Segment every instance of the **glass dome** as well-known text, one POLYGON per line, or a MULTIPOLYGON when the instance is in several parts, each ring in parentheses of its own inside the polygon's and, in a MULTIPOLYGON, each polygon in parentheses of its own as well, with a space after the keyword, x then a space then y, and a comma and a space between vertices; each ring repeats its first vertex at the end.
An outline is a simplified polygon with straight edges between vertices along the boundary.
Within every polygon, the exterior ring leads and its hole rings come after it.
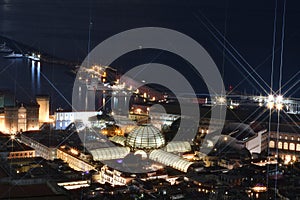
POLYGON ((165 140, 163 136, 157 128, 151 125, 147 124, 145 125, 141 125, 133 129, 128 136, 126 140, 125 145, 133 149, 151 150, 163 147, 165 144, 165 140))

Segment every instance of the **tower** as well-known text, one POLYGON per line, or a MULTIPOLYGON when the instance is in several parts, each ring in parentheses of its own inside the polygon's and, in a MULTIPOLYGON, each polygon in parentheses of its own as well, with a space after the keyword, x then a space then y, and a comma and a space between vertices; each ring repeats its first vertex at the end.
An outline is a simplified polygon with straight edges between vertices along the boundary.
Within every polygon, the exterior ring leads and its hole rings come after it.
POLYGON ((18 110, 18 131, 26 131, 27 129, 27 115, 26 117, 27 112, 26 108, 23 105, 23 103, 20 108, 18 110))
POLYGON ((41 124, 45 122, 48 122, 49 120, 49 110, 50 108, 49 103, 50 99, 49 96, 38 96, 37 95, 36 100, 39 105, 39 123, 41 124))

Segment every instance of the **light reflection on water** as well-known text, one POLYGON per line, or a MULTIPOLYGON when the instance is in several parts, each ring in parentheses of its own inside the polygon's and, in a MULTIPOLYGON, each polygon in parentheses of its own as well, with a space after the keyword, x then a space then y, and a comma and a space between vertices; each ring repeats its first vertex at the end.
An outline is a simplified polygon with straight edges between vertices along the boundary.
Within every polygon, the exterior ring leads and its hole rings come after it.
POLYGON ((6 54, 0 54, 0 90, 8 90, 16 95, 17 100, 25 103, 34 100, 36 95, 43 94, 51 96, 51 101, 52 105, 51 109, 54 110, 58 107, 69 109, 69 106, 65 99, 71 101, 72 88, 74 79, 74 77, 66 73, 69 68, 64 66, 52 65, 53 64, 42 63, 35 61, 31 61, 25 58, 23 59, 5 59, 2 57, 6 54), (41 72, 48 79, 48 81, 41 77, 41 72), (57 89, 61 94, 59 94, 56 90, 57 89), (62 95, 65 97, 63 99, 62 95))

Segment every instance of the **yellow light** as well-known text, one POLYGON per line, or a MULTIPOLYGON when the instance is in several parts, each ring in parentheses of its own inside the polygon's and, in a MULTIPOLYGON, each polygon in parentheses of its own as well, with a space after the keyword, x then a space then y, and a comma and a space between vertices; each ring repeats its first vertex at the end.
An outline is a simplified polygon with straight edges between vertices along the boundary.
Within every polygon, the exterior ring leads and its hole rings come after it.
POLYGON ((72 148, 71 150, 70 148, 70 152, 75 155, 78 155, 80 153, 78 151, 72 148))
POLYGON ((185 154, 187 155, 183 155, 183 159, 184 158, 188 160, 192 160, 194 157, 194 155, 192 154, 185 154))
POLYGON ((291 155, 286 155, 285 158, 285 163, 289 163, 292 159, 291 155))
POLYGON ((282 110, 283 108, 283 104, 281 103, 277 103, 276 106, 277 111, 278 110, 282 110))
POLYGON ((105 130, 103 130, 102 133, 103 135, 107 135, 109 133, 105 130))
POLYGON ((141 111, 143 111, 139 108, 137 108, 136 111, 137 114, 141 114, 141 111))
POLYGON ((274 106, 274 102, 271 102, 271 101, 267 103, 267 107, 270 109, 272 109, 274 106))
POLYGON ((117 129, 116 128, 115 132, 118 136, 119 135, 121 134, 121 130, 117 129))
POLYGON ((273 95, 269 95, 268 98, 268 102, 274 101, 274 96, 273 95))
POLYGON ((251 189, 255 192, 266 192, 267 191, 267 187, 265 186, 255 186, 251 189))
POLYGON ((15 135, 11 135, 11 140, 14 140, 15 139, 15 135))
POLYGON ((218 102, 222 104, 226 102, 226 99, 223 97, 219 97, 218 100, 218 102))

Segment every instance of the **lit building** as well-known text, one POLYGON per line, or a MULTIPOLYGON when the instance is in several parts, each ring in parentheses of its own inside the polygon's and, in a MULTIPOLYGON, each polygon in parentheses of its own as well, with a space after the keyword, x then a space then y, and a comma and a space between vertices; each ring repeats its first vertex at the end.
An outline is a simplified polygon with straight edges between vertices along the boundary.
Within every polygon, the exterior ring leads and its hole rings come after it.
POLYGON ((10 107, 4 107, 4 112, 1 117, 2 128, 2 132, 9 133, 13 133, 26 131, 31 130, 38 130, 39 128, 38 118, 39 114, 39 105, 38 105, 34 103, 30 103, 32 104, 21 105, 10 107))
POLYGON ((83 122, 88 122, 88 119, 91 117, 95 116, 100 113, 98 112, 93 111, 91 112, 71 112, 57 111, 55 114, 55 128, 58 130, 65 130, 70 124, 75 122, 78 119, 85 121, 83 122))
POLYGON ((234 138, 236 143, 237 144, 248 149, 251 154, 256 153, 260 153, 266 150, 267 146, 265 145, 267 142, 267 129, 266 129, 262 127, 256 128, 256 133, 251 126, 246 124, 240 123, 230 123, 224 127, 223 132, 222 134, 227 135, 230 137, 234 138))
POLYGON ((173 167, 173 168, 183 172, 187 172, 189 167, 194 163, 192 162, 190 162, 174 154, 158 149, 152 151, 149 156, 150 159, 163 164, 167 166, 173 167))
POLYGON ((18 142, 15 139, 15 135, 9 136, 5 135, 1 135, 0 138, 1 145, 0 146, 0 158, 5 159, 27 158, 35 157, 35 150, 32 148, 31 148, 28 146, 18 142))
MULTIPOLYGON (((35 153, 37 157, 41 157, 47 160, 53 160, 57 158, 57 148, 54 146, 50 146, 44 143, 44 144, 39 141, 35 140, 35 139, 30 137, 29 135, 23 134, 21 136, 21 142, 29 146, 35 150, 35 153)), ((41 134, 39 133, 38 133, 36 134, 41 134)))
POLYGON ((49 120, 49 112, 50 108, 49 103, 50 100, 49 96, 38 96, 37 95, 36 100, 39 106, 39 121, 40 125, 45 122, 48 122, 49 120))
MULTIPOLYGON (((166 146, 164 137, 157 128, 152 125, 148 124, 143 124, 145 125, 140 125, 135 128, 129 133, 127 137, 119 136, 113 136, 110 140, 124 147, 118 147, 118 146, 94 149, 89 152, 92 154, 94 160, 99 161, 119 159, 122 159, 122 162, 126 162, 126 157, 129 161, 131 159, 137 161, 130 156, 136 155, 140 155, 137 157, 141 157, 141 161, 149 159, 147 163, 150 165, 150 163, 160 163, 166 166, 169 166, 180 171, 187 172, 188 169, 193 163, 174 153, 181 153, 190 151, 191 147, 189 143, 180 141, 172 142, 166 146), (129 154, 131 152, 134 154, 129 154)), ((142 164, 138 167, 151 167, 155 172, 155 164, 150 166, 142 166, 143 162, 139 163, 131 162, 126 164, 135 167, 134 165, 142 164)), ((139 168, 139 170, 143 170, 139 173, 142 173, 144 169, 139 168)))
POLYGON ((88 162, 91 158, 91 156, 89 155, 84 154, 73 148, 67 148, 64 146, 63 146, 57 149, 57 158, 62 160, 68 163, 69 167, 77 171, 82 171, 87 172, 85 171, 95 170, 95 167, 88 162))
POLYGON ((103 184, 107 182, 108 184, 109 182, 112 186, 119 185, 125 185, 129 183, 133 178, 129 178, 124 176, 121 172, 118 171, 113 169, 109 169, 108 166, 104 165, 99 172, 97 176, 94 177, 96 180, 97 181, 103 184))
POLYGON ((163 136, 157 128, 153 126, 146 125, 142 125, 135 128, 131 131, 126 140, 125 145, 131 148, 131 149, 135 149, 146 150, 146 151, 156 149, 165 146, 165 140, 163 136))
POLYGON ((276 155, 276 150, 278 147, 278 153, 280 158, 281 158, 287 163, 291 162, 289 161, 294 161, 299 160, 300 156, 300 134, 299 136, 300 131, 299 127, 287 124, 280 124, 278 134, 277 133, 277 125, 272 123, 271 127, 269 144, 270 152, 272 155, 276 155))

